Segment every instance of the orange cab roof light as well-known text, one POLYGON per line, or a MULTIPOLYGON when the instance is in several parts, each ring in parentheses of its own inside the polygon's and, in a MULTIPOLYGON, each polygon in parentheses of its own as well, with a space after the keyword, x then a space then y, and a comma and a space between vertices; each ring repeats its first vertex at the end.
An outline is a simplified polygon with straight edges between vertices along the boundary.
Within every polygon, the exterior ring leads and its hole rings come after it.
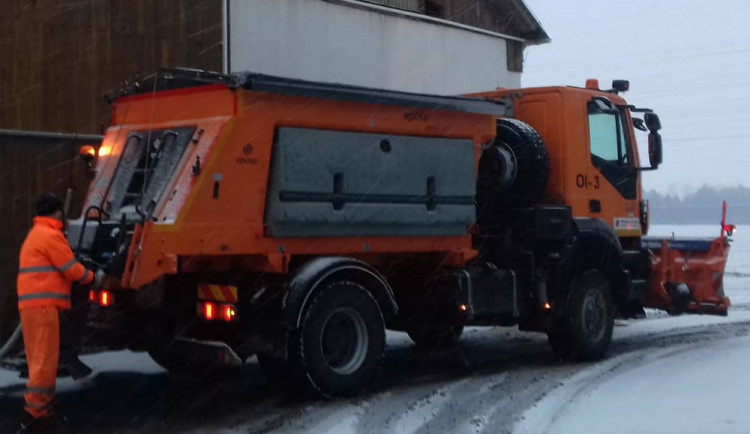
POLYGON ((596 79, 587 79, 586 82, 585 88, 587 89, 598 90, 600 89, 599 85, 599 81, 596 79))
POLYGON ((85 161, 89 161, 95 157, 96 157, 97 153, 96 149, 93 146, 89 145, 85 145, 87 146, 82 146, 79 150, 79 154, 81 158, 85 161))

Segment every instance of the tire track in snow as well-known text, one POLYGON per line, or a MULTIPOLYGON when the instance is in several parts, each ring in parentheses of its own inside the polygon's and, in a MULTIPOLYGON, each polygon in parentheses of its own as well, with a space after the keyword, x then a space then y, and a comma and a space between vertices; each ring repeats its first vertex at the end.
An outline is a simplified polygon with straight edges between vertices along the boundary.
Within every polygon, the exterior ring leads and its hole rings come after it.
POLYGON ((731 327, 714 326, 706 328, 691 328, 683 330, 674 330, 670 333, 659 333, 649 337, 649 343, 638 349, 615 356, 585 368, 562 382, 558 383, 550 393, 540 399, 526 410, 513 428, 513 434, 547 434, 553 430, 556 422, 564 415, 567 408, 577 402, 580 397, 595 390, 604 382, 614 377, 659 361, 665 359, 670 359, 678 355, 695 351, 707 343, 716 342, 729 337, 747 336, 749 332, 747 325, 742 323, 736 323, 731 327))
POLYGON ((472 433, 481 432, 486 423, 486 416, 482 413, 487 413, 487 409, 501 405, 508 400, 504 385, 508 379, 505 373, 496 375, 472 377, 465 380, 464 384, 452 391, 451 398, 432 419, 423 424, 416 432, 420 434, 427 434, 437 432, 464 433, 472 433))
POLYGON ((411 434, 416 432, 424 425, 431 420, 440 412, 442 407, 451 402, 454 390, 460 388, 468 381, 468 378, 438 389, 434 389, 426 395, 409 405, 406 410, 393 424, 390 431, 395 434, 411 434))
POLYGON ((424 423, 432 418, 440 408, 453 397, 452 390, 464 383, 464 379, 457 382, 442 385, 438 383, 423 384, 402 390, 395 390, 379 394, 371 404, 364 416, 359 421, 357 425, 357 432, 376 432, 411 433, 415 431, 424 423))
POLYGON ((306 409, 306 416, 296 420, 294 426, 286 428, 283 432, 290 433, 305 433, 322 434, 334 432, 338 434, 355 434, 357 431, 357 425, 360 419, 366 412, 367 408, 371 406, 371 402, 351 403, 343 403, 323 409, 319 408, 312 408, 306 409))

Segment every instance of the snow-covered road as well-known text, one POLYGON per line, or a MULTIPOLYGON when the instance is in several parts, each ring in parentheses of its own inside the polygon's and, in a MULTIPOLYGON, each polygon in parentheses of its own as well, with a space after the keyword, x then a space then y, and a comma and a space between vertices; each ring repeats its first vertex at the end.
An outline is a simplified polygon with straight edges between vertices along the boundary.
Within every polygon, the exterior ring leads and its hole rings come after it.
POLYGON ((750 430, 750 414, 747 410, 747 393, 750 388, 748 365, 750 358, 750 337, 746 336, 697 345, 692 343, 624 354, 610 359, 594 368, 585 370, 569 379, 524 414, 522 421, 517 424, 515 433, 551 434, 606 433, 745 433, 750 430))
MULTIPOLYGON (((750 387, 750 375, 745 375, 746 360, 750 359, 750 285, 744 261, 724 281, 734 305, 727 317, 687 315, 673 318, 654 311, 645 320, 617 321, 610 356, 597 363, 563 363, 555 359, 544 335, 520 332, 512 328, 467 328, 457 349, 435 354, 419 353, 403 333, 389 332, 382 376, 371 391, 356 399, 328 401, 265 380, 253 358, 246 366, 243 375, 230 378, 177 378, 166 374, 146 354, 123 351, 83 357, 95 370, 95 375, 81 383, 62 378, 58 383, 58 410, 67 414, 72 433, 209 433, 238 434, 267 432, 290 433, 433 433, 601 433, 658 432, 663 433, 750 432, 750 412, 745 411, 745 396, 750 387)), ((0 434, 16 430, 25 382, 14 373, 0 370, 0 434)))
MULTIPOLYGON (((177 379, 165 374, 144 354, 121 352, 88 356, 84 359, 98 371, 95 376, 80 383, 65 378, 59 382, 59 408, 68 414, 74 432, 164 433, 179 432, 240 434, 257 432, 416 433, 444 432, 459 433, 517 433, 618 432, 688 432, 668 429, 676 414, 690 414, 728 429, 750 426, 747 415, 738 409, 742 404, 740 392, 748 384, 737 382, 750 339, 750 310, 734 309, 728 317, 698 316, 667 317, 657 314, 646 320, 618 321, 610 357, 596 364, 559 363, 553 356, 544 336, 501 328, 468 328, 458 350, 437 354, 418 353, 403 333, 389 333, 384 371, 376 388, 358 399, 327 401, 288 390, 280 385, 267 383, 252 360, 241 377, 225 379, 177 379), (589 417, 592 409, 612 423, 603 430, 589 417), (647 414, 653 424, 627 425, 638 414, 647 414), (674 393, 684 394, 685 399, 674 400, 674 393), (585 421, 586 430, 577 429, 585 421), (717 390, 725 387, 729 395, 717 390)), ((0 432, 11 432, 22 398, 23 380, 6 371, 0 372, 0 432)))

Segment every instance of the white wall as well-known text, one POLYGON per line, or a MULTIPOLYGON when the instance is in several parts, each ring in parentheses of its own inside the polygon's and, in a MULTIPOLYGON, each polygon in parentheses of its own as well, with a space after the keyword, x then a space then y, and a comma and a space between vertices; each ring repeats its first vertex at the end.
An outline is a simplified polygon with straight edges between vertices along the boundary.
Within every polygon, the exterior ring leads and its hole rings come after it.
POLYGON ((491 90, 498 86, 520 87, 520 74, 508 72, 506 66, 506 41, 501 37, 442 24, 420 21, 406 17, 389 15, 349 5, 319 0, 229 0, 229 60, 231 72, 248 71, 316 81, 334 82, 404 91, 441 94, 455 94, 491 90))

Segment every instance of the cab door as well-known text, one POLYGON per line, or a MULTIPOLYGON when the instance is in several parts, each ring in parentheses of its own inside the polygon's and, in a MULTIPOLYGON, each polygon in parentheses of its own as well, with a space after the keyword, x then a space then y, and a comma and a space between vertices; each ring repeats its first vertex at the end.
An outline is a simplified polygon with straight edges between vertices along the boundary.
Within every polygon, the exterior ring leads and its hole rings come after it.
POLYGON ((588 193, 588 213, 590 217, 602 219, 613 227, 619 237, 641 236, 641 231, 638 210, 639 197, 638 190, 638 172, 634 165, 635 156, 630 145, 630 134, 626 133, 626 116, 605 97, 596 97, 587 103, 590 162, 586 179, 578 179, 576 183, 585 183, 585 188, 588 193))

